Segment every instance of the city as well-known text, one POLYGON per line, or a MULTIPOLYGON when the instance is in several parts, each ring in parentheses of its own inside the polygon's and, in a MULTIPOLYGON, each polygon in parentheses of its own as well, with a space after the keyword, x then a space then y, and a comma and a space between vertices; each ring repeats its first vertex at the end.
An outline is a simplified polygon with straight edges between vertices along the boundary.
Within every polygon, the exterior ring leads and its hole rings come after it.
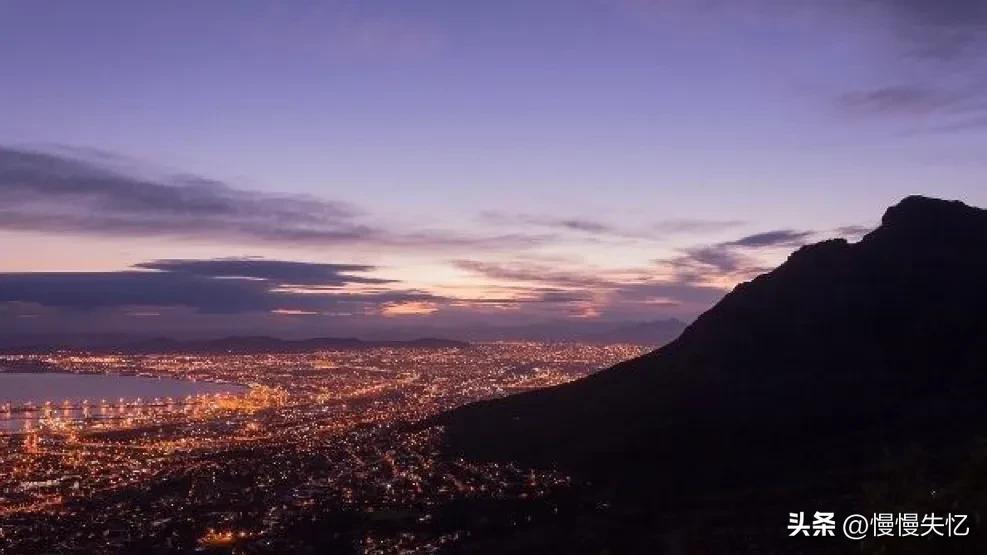
POLYGON ((23 426, 0 437, 0 544, 16 552, 109 552, 139 548, 283 551, 294 545, 316 545, 301 532, 313 521, 344 520, 339 537, 322 538, 362 553, 427 552, 454 543, 463 530, 436 515, 458 501, 524 501, 567 486, 570 478, 552 471, 534 471, 511 465, 437 460, 441 428, 428 425, 428 417, 467 403, 567 382, 643 352, 642 346, 513 342, 480 344, 451 348, 378 348, 276 355, 91 355, 60 352, 2 357, 0 366, 19 369, 30 367, 82 375, 127 375, 247 385, 241 392, 170 399, 91 401, 80 407, 54 398, 37 406, 5 406, 0 419, 21 420, 23 426))
POLYGON ((231 555, 634 555, 639 554, 962 555, 987 551, 987 197, 987 0, 604 0, 476 2, 447 0, 0 1, 0 555, 226 554, 231 555))

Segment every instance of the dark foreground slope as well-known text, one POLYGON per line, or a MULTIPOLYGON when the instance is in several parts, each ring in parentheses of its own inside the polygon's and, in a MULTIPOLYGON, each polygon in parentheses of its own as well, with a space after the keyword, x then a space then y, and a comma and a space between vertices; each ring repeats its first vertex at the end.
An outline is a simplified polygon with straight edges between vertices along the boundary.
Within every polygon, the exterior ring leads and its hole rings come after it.
POLYGON ((855 245, 836 239, 802 248, 775 270, 738 287, 666 347, 571 384, 465 407, 440 417, 447 430, 448 451, 451 455, 561 467, 624 487, 682 499, 757 485, 782 488, 833 475, 862 479, 886 454, 911 446, 941 454, 987 432, 987 211, 957 203, 910 196, 885 213, 881 226, 855 245))

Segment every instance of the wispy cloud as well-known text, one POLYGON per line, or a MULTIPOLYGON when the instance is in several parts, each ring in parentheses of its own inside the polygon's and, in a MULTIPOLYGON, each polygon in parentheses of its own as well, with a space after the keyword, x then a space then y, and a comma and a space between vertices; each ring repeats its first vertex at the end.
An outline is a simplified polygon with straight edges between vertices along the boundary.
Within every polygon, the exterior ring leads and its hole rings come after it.
POLYGON ((249 237, 266 240, 287 240, 310 239, 335 242, 371 237, 376 231, 355 222, 356 211, 347 205, 310 198, 271 195, 236 189, 219 182, 189 176, 156 179, 122 175, 98 163, 46 153, 0 148, 0 226, 9 229, 107 234, 133 233, 151 235, 162 234, 184 236, 214 233, 230 237, 249 237))
POLYGON ((375 266, 346 264, 331 264, 246 258, 225 258, 223 259, 172 259, 158 260, 136 264, 136 268, 183 274, 200 277, 245 278, 268 280, 282 286, 295 285, 315 285, 327 287, 337 287, 349 284, 375 284, 394 283, 395 280, 367 277, 353 274, 375 270, 375 266))
POLYGON ((667 278, 653 277, 655 270, 640 270, 600 272, 552 269, 540 264, 519 260, 508 263, 493 263, 470 260, 457 260, 456 266, 488 279, 508 284, 521 291, 529 291, 528 296, 522 295, 523 302, 568 304, 570 312, 614 319, 652 318, 661 313, 690 317, 707 308, 726 292, 722 287, 699 282, 683 275, 677 275, 667 278))
POLYGON ((700 219, 669 219, 667 220, 659 221, 652 224, 651 229, 663 235, 672 234, 687 234, 694 235, 718 232, 738 227, 744 225, 745 221, 736 219, 728 220, 700 219))
MULTIPOLYGON (((724 0, 610 0, 617 9, 648 26, 655 26, 657 21, 667 25, 679 20, 699 28, 703 26, 745 25, 755 21, 770 33, 800 27, 810 27, 809 38, 825 32, 832 35, 831 43, 852 54, 849 65, 870 68, 870 76, 828 97, 841 116, 900 118, 903 124, 919 126, 925 131, 959 131, 983 128, 987 108, 987 3, 982 0, 724 0)), ((839 82, 835 72, 820 66, 817 76, 828 81, 839 82)))
POLYGON ((678 282, 710 285, 729 286, 752 278, 769 270, 773 264, 762 255, 764 251, 789 250, 805 244, 817 233, 787 229, 781 229, 752 234, 733 240, 683 249, 680 255, 655 261, 658 267, 668 269, 678 282))
POLYGON ((730 247, 745 247, 754 248, 796 246, 803 245, 813 234, 813 232, 805 231, 799 231, 788 229, 781 229, 749 235, 729 242, 722 243, 721 246, 730 247))
POLYGON ((736 249, 727 245, 714 245, 684 249, 683 254, 677 257, 657 261, 659 266, 666 265, 674 269, 676 274, 684 281, 701 282, 711 282, 724 279, 731 280, 741 280, 761 272, 763 268, 755 258, 741 253, 736 249))
POLYGON ((732 240, 682 249, 677 256, 655 260, 651 268, 599 271, 569 268, 518 258, 510 262, 493 262, 470 259, 453 260, 452 264, 458 268, 495 282, 519 288, 549 287, 574 295, 570 299, 562 295, 557 298, 583 308, 590 308, 599 315, 654 315, 659 309, 668 314, 690 317, 709 307, 733 285, 769 270, 774 263, 763 255, 792 249, 811 241, 816 232, 788 229, 779 229, 743 236, 732 240))
POLYGON ((987 5, 981 0, 871 0, 871 3, 883 8, 893 18, 903 39, 915 44, 914 54, 945 60, 972 53, 984 44, 984 31, 987 27, 987 5))
POLYGON ((987 97, 985 90, 987 71, 987 4, 981 0, 871 0, 867 2, 851 2, 852 9, 843 12, 849 17, 857 17, 860 9, 874 11, 897 38, 894 48, 902 62, 874 73, 883 74, 892 71, 898 74, 894 82, 849 91, 836 97, 837 107, 854 116, 875 115, 889 117, 924 118, 921 123, 926 131, 955 131, 978 127, 987 113, 987 97))
POLYGON ((842 108, 856 115, 866 115, 875 114, 895 116, 906 115, 925 115, 949 109, 953 109, 970 100, 970 96, 953 91, 948 91, 921 85, 905 85, 885 86, 867 90, 854 91, 843 94, 838 101, 842 108))
POLYGON ((525 248, 548 240, 545 235, 513 233, 483 236, 439 230, 421 229, 402 232, 363 223, 365 213, 348 204, 304 196, 275 195, 240 189, 224 183, 195 176, 145 177, 123 172, 106 163, 105 156, 90 160, 58 154, 29 151, 0 147, 0 229, 116 236, 164 236, 222 241, 247 241, 313 245, 368 243, 384 246, 443 248, 525 248))
POLYGON ((742 225, 743 221, 735 220, 673 219, 659 221, 636 228, 618 225, 595 219, 580 217, 561 217, 527 214, 515 214, 491 211, 481 213, 481 220, 497 225, 505 225, 539 227, 578 234, 584 236, 606 237, 624 239, 661 240, 673 235, 698 235, 717 232, 742 225))
POLYGON ((610 283, 608 280, 583 272, 559 270, 546 265, 527 261, 518 261, 508 264, 467 259, 452 260, 454 267, 491 279, 511 282, 552 284, 557 286, 572 287, 587 287, 604 286, 610 283))

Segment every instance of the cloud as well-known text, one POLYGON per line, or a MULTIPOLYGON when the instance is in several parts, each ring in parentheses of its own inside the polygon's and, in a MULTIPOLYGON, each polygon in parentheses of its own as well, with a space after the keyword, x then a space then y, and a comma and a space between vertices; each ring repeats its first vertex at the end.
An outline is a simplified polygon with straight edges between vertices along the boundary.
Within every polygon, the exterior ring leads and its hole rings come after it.
POLYGON ((758 248, 782 246, 802 246, 813 234, 813 232, 784 229, 782 230, 776 230, 749 235, 733 241, 722 243, 721 246, 758 248))
POLYGON ((771 265, 766 263, 758 254, 762 250, 788 249, 804 245, 816 234, 812 232, 787 229, 779 229, 748 235, 734 240, 683 249, 682 254, 676 257, 655 261, 659 266, 669 268, 677 281, 684 283, 724 285, 733 284, 750 279, 769 270, 771 265))
POLYGON ((743 220, 722 220, 700 219, 670 219, 654 223, 652 229, 663 234, 699 234, 704 233, 717 232, 736 227, 744 224, 743 220))
POLYGON ((205 260, 175 259, 158 260, 136 264, 135 268, 177 273, 193 276, 204 277, 247 278, 269 280, 282 285, 315 285, 327 287, 336 287, 354 283, 365 284, 376 284, 395 283, 392 280, 353 275, 354 272, 360 273, 374 270, 375 266, 346 264, 330 264, 258 259, 254 258, 226 258, 205 260))
MULTIPOLYGON (((542 243, 549 237, 514 233, 489 236, 479 236, 424 229, 401 233, 361 223, 362 212, 349 205, 306 196, 276 195, 239 189, 220 182, 195 176, 149 177, 123 171, 109 164, 107 154, 90 160, 58 154, 37 152, 0 147, 0 229, 20 231, 118 236, 164 236, 229 241, 275 242, 285 244, 316 244, 363 243, 401 248, 414 247, 447 248, 524 248, 542 243)), ((73 154, 81 155, 86 150, 76 149, 73 154)))
POLYGON ((412 301, 405 301, 403 302, 391 302, 384 305, 381 310, 382 315, 388 317, 429 315, 439 310, 438 304, 432 302, 412 301))
POLYGON ((179 274, 146 272, 123 271, 119 272, 78 272, 0 274, 0 302, 19 302, 51 307, 74 309, 89 309, 132 306, 185 306, 207 313, 230 313, 253 310, 267 310, 275 308, 267 284, 245 280, 219 280, 179 274))
POLYGON ((103 332, 190 336, 265 333, 307 336, 314 334, 375 334, 400 321, 416 320, 416 325, 450 326, 459 334, 462 326, 512 325, 521 322, 557 322, 599 315, 615 318, 645 313, 649 318, 659 306, 651 299, 621 307, 617 313, 599 309, 599 290, 571 287, 558 287, 542 283, 483 288, 485 293, 473 296, 451 296, 422 290, 396 287, 392 282, 360 275, 373 267, 344 264, 320 264, 258 259, 226 259, 150 261, 135 265, 139 269, 113 272, 0 273, 0 328, 4 333, 103 332))
POLYGON ((480 214, 480 219, 494 225, 527 226, 549 228, 565 231, 607 235, 620 233, 615 227, 600 221, 582 218, 560 218, 527 214, 512 214, 495 211, 485 211, 480 214))
POLYGON ((418 302, 441 300, 439 296, 416 290, 389 290, 353 291, 338 288, 351 284, 383 283, 387 281, 346 274, 368 270, 366 266, 319 264, 251 259, 245 259, 155 261, 136 265, 153 271, 132 270, 112 272, 0 273, 0 303, 14 303, 61 309, 82 310, 135 307, 182 307, 206 314, 231 314, 262 311, 327 312, 343 307, 372 310, 389 303, 418 302), (323 286, 328 288, 296 289, 297 285, 323 286))
POLYGON ((685 0, 610 0, 619 11, 659 30, 668 25, 692 25, 697 29, 742 28, 746 25, 758 25, 757 32, 773 36, 783 33, 794 36, 798 29, 807 29, 805 46, 818 49, 822 39, 832 48, 827 53, 847 58, 836 62, 851 75, 863 67, 869 76, 849 86, 838 83, 842 73, 820 64, 813 75, 822 91, 830 80, 841 88, 827 99, 843 115, 897 117, 908 123, 921 125, 924 131, 948 132, 982 128, 987 113, 987 3, 983 0, 708 0, 700 2, 685 0))
POLYGON ((610 234, 614 233, 614 228, 605 224, 589 220, 575 219, 567 219, 563 220, 560 220, 555 224, 561 227, 573 230, 601 234, 610 234))
POLYGON ((518 315, 555 312, 570 318, 591 318, 599 321, 638 320, 673 317, 690 319, 712 306, 733 286, 770 270, 786 253, 819 237, 836 235, 858 237, 868 232, 870 228, 859 226, 847 226, 823 231, 813 231, 782 228, 745 235, 729 240, 681 249, 676 256, 656 260, 651 268, 591 271, 565 265, 567 260, 559 259, 549 262, 519 257, 509 262, 494 262, 460 258, 452 262, 455 267, 499 283, 512 294, 501 298, 473 300, 471 306, 487 304, 499 307, 517 307, 518 315))
POLYGON ((871 0, 870 4, 875 4, 883 9, 893 17, 903 38, 919 46, 916 53, 925 56, 944 60, 967 54, 978 44, 982 45, 984 31, 987 27, 987 4, 980 0, 871 0))
POLYGON ((584 271, 568 271, 548 268, 544 265, 521 261, 504 264, 481 262, 473 260, 453 261, 457 267, 494 280, 510 282, 511 286, 523 292, 520 299, 505 299, 506 302, 544 304, 564 304, 571 315, 583 317, 598 317, 606 319, 633 319, 672 315, 689 318, 705 310, 725 294, 725 287, 705 283, 693 276, 680 272, 668 278, 653 278, 647 275, 655 271, 602 272, 598 274, 584 271))
POLYGON ((968 100, 967 96, 953 91, 949 91, 918 85, 897 85, 895 86, 886 86, 868 90, 848 92, 838 98, 838 104, 845 110, 854 114, 911 115, 925 115, 956 107, 963 102, 968 100))
POLYGON ((738 273, 748 274, 759 269, 755 264, 752 258, 738 253, 733 248, 723 245, 690 248, 684 251, 685 255, 664 262, 676 267, 679 271, 679 275, 688 275, 690 281, 703 281, 714 273, 716 277, 728 276, 738 273))
POLYGON ((533 283, 546 283, 566 287, 587 287, 604 286, 610 283, 607 280, 590 275, 584 272, 571 272, 558 270, 542 264, 520 261, 510 264, 495 263, 464 259, 451 261, 453 265, 460 269, 492 279, 512 282, 533 283))
POLYGON ((849 18, 860 16, 859 9, 876 10, 878 25, 888 27, 894 36, 892 52, 897 54, 901 61, 887 60, 875 75, 893 74, 892 82, 852 90, 836 96, 835 102, 838 108, 853 116, 869 115, 929 118, 923 124, 927 131, 953 131, 979 127, 987 112, 986 82, 987 66, 987 3, 980 0, 870 0, 866 2, 850 2, 849 18))
POLYGON ((376 232, 355 222, 356 211, 346 205, 310 198, 272 195, 235 189, 219 182, 189 176, 164 179, 144 178, 120 174, 97 163, 51 154, 0 148, 0 227, 17 230, 21 229, 57 232, 78 232, 114 235, 128 233, 187 236, 217 234, 229 237, 247 237, 265 240, 320 240, 329 242, 367 238, 376 232))
POLYGON ((744 222, 733 220, 675 219, 659 221, 640 229, 630 229, 593 219, 580 217, 556 217, 527 214, 510 214, 492 211, 486 211, 481 214, 481 219, 497 225, 519 225, 548 228, 587 235, 628 239, 637 239, 652 240, 661 239, 673 234, 699 234, 719 231, 740 225, 744 222))
POLYGON ((936 29, 947 27, 976 28, 987 25, 987 6, 980 0, 877 0, 887 6, 898 10, 915 24, 936 29))

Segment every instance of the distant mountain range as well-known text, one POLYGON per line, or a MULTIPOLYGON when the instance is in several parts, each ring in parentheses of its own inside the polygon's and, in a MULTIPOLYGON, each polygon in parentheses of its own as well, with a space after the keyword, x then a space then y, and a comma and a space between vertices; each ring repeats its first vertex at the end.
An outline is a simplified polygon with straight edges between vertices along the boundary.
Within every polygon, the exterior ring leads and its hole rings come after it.
POLYGON ((0 353, 49 351, 55 349, 97 352, 178 352, 301 352, 329 348, 359 348, 378 346, 466 345, 470 342, 506 340, 518 340, 596 343, 625 343, 656 347, 667 343, 679 335, 687 325, 676 318, 646 322, 547 322, 522 326, 467 329, 437 328, 376 330, 360 339, 334 337, 302 339, 284 339, 263 335, 240 335, 217 339, 173 338, 123 334, 9 334, 0 336, 0 353))
POLYGON ((437 338, 423 338, 405 341, 369 341, 353 338, 334 338, 328 337, 293 340, 264 336, 235 336, 218 339, 202 340, 179 340, 168 338, 158 338, 137 341, 109 342, 82 347, 75 345, 41 345, 10 347, 1 350, 9 353, 42 352, 58 349, 135 354, 158 354, 179 353, 202 354, 248 354, 301 353, 325 350, 360 349, 385 347, 394 348, 439 348, 466 347, 470 345, 464 342, 437 338))
POLYGON ((452 338, 473 342, 508 341, 525 341, 591 343, 629 343, 656 347, 671 341, 683 331, 687 324, 675 318, 649 321, 613 321, 569 318, 510 325, 486 325, 479 323, 454 328, 445 326, 405 328, 386 328, 373 332, 381 337, 396 338, 405 338, 425 333, 431 336, 452 338))
POLYGON ((619 324, 608 330, 585 334, 577 337, 577 341, 603 344, 624 343, 656 347, 661 346, 677 338, 687 326, 687 324, 675 318, 671 319, 646 322, 619 324))
MULTIPOLYGON (((607 487, 615 498, 637 499, 623 508, 640 519, 637 534, 670 515, 699 506, 734 530, 756 513, 767 537, 784 537, 787 511, 811 511, 861 497, 866 480, 878 480, 885 492, 894 479, 882 464, 908 448, 930 455, 926 467, 938 469, 928 483, 906 480, 924 507, 934 501, 928 493, 954 477, 966 445, 987 431, 987 211, 957 202, 910 196, 886 211, 881 226, 853 245, 839 238, 801 248, 777 269, 739 286, 663 348, 578 381, 552 388, 474 404, 443 415, 437 421, 446 427, 447 455, 563 468, 607 487)), ((886 493, 887 511, 904 503, 897 492, 886 493)), ((746 547, 757 544, 746 535, 746 547)))

